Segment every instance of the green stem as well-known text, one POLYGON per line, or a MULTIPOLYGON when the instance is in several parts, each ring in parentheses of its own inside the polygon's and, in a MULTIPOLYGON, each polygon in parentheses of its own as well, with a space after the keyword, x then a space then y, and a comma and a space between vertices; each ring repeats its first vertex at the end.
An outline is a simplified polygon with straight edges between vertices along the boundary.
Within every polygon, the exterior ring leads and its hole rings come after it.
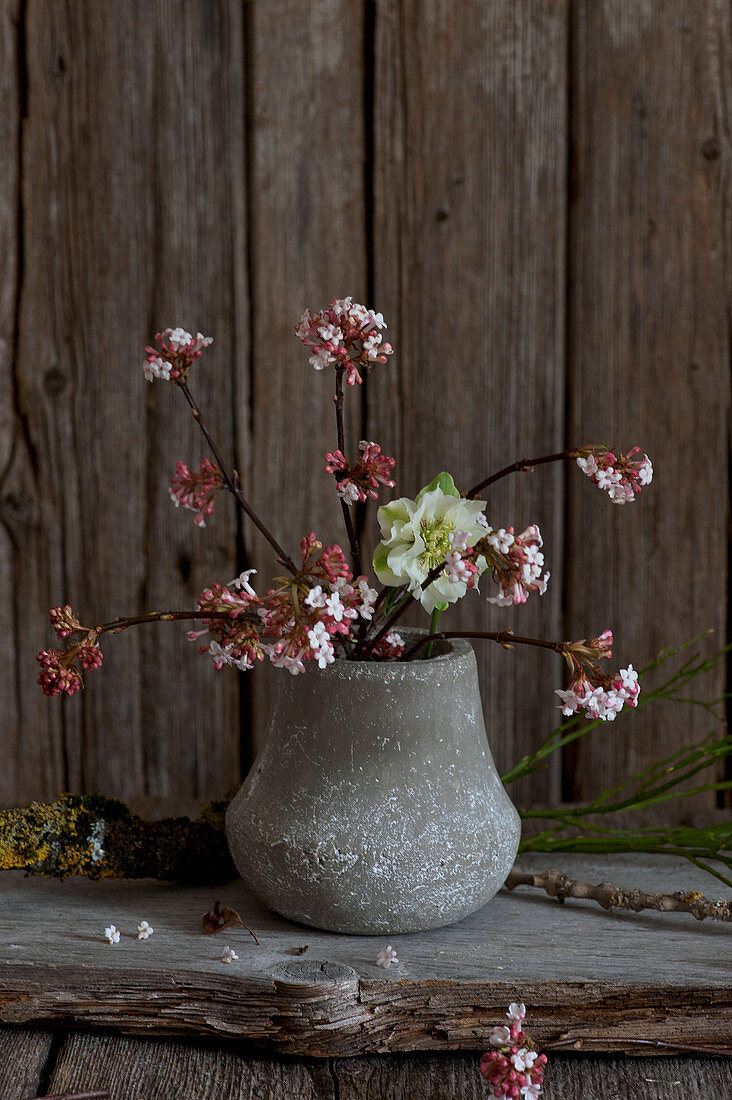
MULTIPOLYGON (((434 636, 437 632, 437 627, 440 614, 440 609, 436 606, 433 610, 430 621, 429 634, 434 636)), ((428 659, 431 655, 433 645, 433 641, 429 641, 425 646, 424 651, 424 659, 428 659)))

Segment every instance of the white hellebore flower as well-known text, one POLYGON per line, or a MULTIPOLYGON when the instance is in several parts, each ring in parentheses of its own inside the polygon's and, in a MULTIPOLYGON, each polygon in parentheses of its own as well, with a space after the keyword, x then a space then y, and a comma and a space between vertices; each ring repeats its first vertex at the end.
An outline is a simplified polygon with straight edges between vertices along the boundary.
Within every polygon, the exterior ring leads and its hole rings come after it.
POLYGON ((146 940, 153 934, 154 930, 145 919, 137 926, 138 940, 146 940))
MULTIPOLYGON (((442 609, 466 595, 467 585, 464 580, 452 580, 444 570, 420 595, 415 593, 434 566, 446 561, 452 550, 450 536, 452 532, 464 533, 466 546, 471 547, 485 535, 485 526, 480 523, 486 502, 461 499, 450 474, 442 473, 418 494, 416 500, 401 498, 379 508, 377 515, 383 537, 376 550, 373 563, 377 578, 387 586, 407 585, 429 614, 439 605, 442 609)), ((476 562, 481 573, 486 569, 487 564, 482 554, 476 562)))
POLYGON ((238 960, 239 957, 233 949, 229 946, 225 946, 223 950, 221 959, 222 963, 230 964, 234 960, 238 960))
POLYGON ((111 945, 119 943, 120 939, 120 933, 116 928, 114 924, 113 924, 103 930, 106 938, 107 938, 109 944, 111 945))

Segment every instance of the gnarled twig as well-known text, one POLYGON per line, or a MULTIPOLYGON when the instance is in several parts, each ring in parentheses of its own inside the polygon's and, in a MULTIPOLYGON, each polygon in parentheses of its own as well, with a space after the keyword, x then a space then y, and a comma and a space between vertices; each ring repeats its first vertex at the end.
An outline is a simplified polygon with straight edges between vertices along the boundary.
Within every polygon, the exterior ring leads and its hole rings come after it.
POLYGON ((550 869, 540 874, 531 874, 518 871, 513 868, 504 884, 508 890, 524 885, 543 890, 550 896, 562 902, 568 897, 595 901, 605 909, 619 908, 639 912, 646 909, 667 912, 689 912, 698 920, 709 919, 732 922, 732 900, 721 899, 714 901, 697 891, 679 892, 672 894, 651 894, 638 890, 624 890, 608 882, 593 885, 579 880, 574 880, 561 871, 550 869))

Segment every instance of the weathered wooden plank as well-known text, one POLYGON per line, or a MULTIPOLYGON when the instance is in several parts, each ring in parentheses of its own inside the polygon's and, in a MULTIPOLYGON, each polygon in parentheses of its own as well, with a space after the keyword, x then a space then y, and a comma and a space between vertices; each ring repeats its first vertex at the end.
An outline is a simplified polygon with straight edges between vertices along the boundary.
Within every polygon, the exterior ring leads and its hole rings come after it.
POLYGON ((0 1027, 0 1088, 4 1100, 22 1100, 27 1097, 36 1095, 53 1046, 53 1034, 47 1031, 0 1027))
MULTIPOLYGON (((710 1096, 726 1096, 732 1084, 732 1063, 728 1060, 692 1057, 684 1058, 636 1058, 625 1060, 610 1057, 570 1056, 552 1054, 545 1075, 542 1095, 548 1100, 663 1100, 679 1091, 693 1100, 705 1100, 710 1096)), ((452 1054, 437 1056, 393 1055, 387 1058, 373 1056, 334 1062, 334 1070, 341 1100, 367 1100, 377 1096, 382 1100, 477 1100, 486 1096, 486 1086, 479 1072, 479 1061, 476 1055, 452 1054)))
MULTIPOLYGON (((190 374, 190 386, 227 461, 236 467, 235 388, 243 389, 249 352, 245 194, 244 130, 245 126, 243 6, 236 0, 180 5, 157 0, 153 13, 154 73, 149 134, 141 136, 154 147, 147 215, 155 243, 147 261, 148 320, 153 330, 176 325, 214 336, 214 344, 190 374), (176 60, 161 66, 162 57, 176 60)), ((222 797, 239 775, 239 687, 237 674, 217 674, 208 658, 199 658, 185 636, 186 623, 145 629, 142 647, 142 722, 141 731, 145 793, 156 795, 190 794, 210 798, 222 797)), ((167 487, 178 457, 198 469, 201 457, 211 454, 181 395, 168 386, 147 387, 147 507, 144 523, 148 545, 145 586, 140 596, 147 606, 196 607, 196 596, 215 580, 225 584, 236 574, 238 509, 228 494, 222 494, 204 532, 194 526, 191 513, 172 509, 167 487)), ((138 42, 150 34, 150 9, 143 5, 135 31, 138 42)))
POLYGON ((234 1, 177 10, 160 0, 153 5, 133 3, 118 11, 90 2, 70 7, 29 3, 27 14, 29 92, 23 155, 24 257, 17 374, 18 403, 27 438, 8 480, 17 500, 15 582, 25 598, 18 639, 22 753, 15 798, 52 796, 62 785, 79 790, 97 786, 112 794, 223 793, 238 769, 237 686, 233 679, 216 680, 206 662, 196 662, 180 628, 130 633, 105 645, 105 670, 74 700, 44 700, 34 684, 34 651, 50 642, 46 610, 51 603, 70 602, 91 623, 159 604, 191 605, 204 582, 234 571, 236 519, 223 502, 207 541, 184 514, 174 514, 165 490, 177 456, 194 461, 202 452, 192 419, 170 387, 147 388, 140 369, 141 349, 156 328, 179 323, 213 331, 219 341, 193 385, 224 443, 233 443, 232 376, 246 326, 235 270, 241 263, 242 209, 241 6, 234 1))
MULTIPOLYGON (((428 3, 376 4, 374 144, 374 288, 376 305, 387 317, 396 353, 388 365, 374 371, 369 383, 368 435, 397 457, 397 493, 411 497, 441 469, 450 470, 463 490, 514 460, 561 450, 564 434, 564 252, 566 191, 567 3, 486 4, 473 0, 451 6, 432 0, 428 3)), ((563 485, 561 472, 551 467, 531 475, 517 475, 491 488, 487 515, 493 526, 540 524, 554 586, 543 600, 533 596, 525 608, 498 609, 471 595, 441 621, 478 629, 512 628, 521 633, 556 638, 560 626, 563 549, 563 485)), ((553 659, 530 651, 510 654, 477 642, 489 736, 501 771, 534 746, 553 726, 552 688, 562 675, 553 659)), ((555 760, 548 770, 516 791, 518 798, 545 801, 559 798, 559 771, 555 760)), ((483 581, 483 596, 492 594, 493 584, 483 581)))
POLYGON ((480 1055, 474 1052, 469 1054, 367 1056, 359 1058, 337 1060, 332 1063, 334 1075, 338 1083, 339 1100, 370 1100, 373 1096, 383 1100, 411 1099, 417 1100, 485 1100, 486 1087, 479 1071, 480 1055))
MULTIPOLYGON (((732 39, 729 6, 720 2, 651 4, 611 0, 574 4, 572 43, 572 199, 570 211, 569 301, 570 439, 629 447, 637 443, 654 459, 657 479, 633 507, 614 508, 576 472, 569 485, 567 635, 574 636, 614 627, 619 660, 641 666, 665 646, 678 644, 711 627, 719 648, 725 635, 727 471, 730 351, 725 286, 725 246, 729 251, 729 57, 732 39)), ((618 781, 650 760, 710 731, 709 715, 680 709, 646 713, 618 727, 617 737, 588 740, 579 750, 573 797, 584 798, 618 781)), ((706 688, 711 699, 723 689, 722 670, 706 688)))
POLYGON ((544 1092, 547 1100, 616 1100, 666 1100, 679 1094, 690 1100, 705 1100, 712 1096, 725 1096, 732 1092, 732 1060, 697 1057, 640 1058, 620 1059, 607 1056, 595 1058, 552 1055, 545 1077, 546 1086, 544 1092))
POLYGON ((14 401, 15 330, 20 280, 20 133, 23 108, 21 69, 24 57, 21 45, 20 4, 15 0, 5 0, 0 6, 0 145, 4 152, 0 162, 0 251, 4 258, 5 276, 0 285, 0 658, 5 729, 4 746, 6 764, 0 777, 0 805, 11 803, 19 786, 18 765, 22 735, 19 719, 19 662, 16 640, 18 609, 12 535, 17 499, 11 483, 6 480, 16 452, 24 447, 22 424, 17 416, 14 401))
MULTIPOLYGON (((249 50, 248 54, 250 186, 250 285, 252 308, 251 400, 240 403, 240 423, 250 418, 253 445, 242 464, 254 503, 288 553, 298 558, 300 539, 312 529, 327 543, 336 541, 347 548, 339 504, 330 475, 324 472, 323 455, 337 446, 332 398, 333 372, 315 373, 293 331, 304 308, 318 309, 347 294, 363 301, 366 285, 366 254, 364 180, 363 26, 366 6, 356 0, 311 0, 297 5, 296 15, 290 0, 248 5, 249 50)), ((282 573, 263 539, 246 532, 248 563, 260 569, 260 586, 282 573)), ((270 700, 272 671, 258 669, 250 685, 254 700, 254 736, 261 735, 270 700)), ((346 387, 347 448, 354 456, 361 436, 361 409, 359 388, 346 387)))
POLYGON ((49 1092, 75 1092, 91 1088, 109 1088, 111 1100, 175 1100, 181 1097, 194 1097, 198 1100, 269 1100, 276 1097, 296 1097, 303 1100, 327 1100, 336 1096, 328 1065, 309 1062, 303 1063, 265 1057, 257 1053, 170 1041, 136 1039, 107 1035, 74 1034, 68 1037, 60 1052, 50 1081, 49 1092))
MULTIPOLYGON (((77 1033, 67 1036, 55 1059, 46 1090, 74 1092, 90 1088, 109 1088, 112 1100, 133 1100, 155 1096, 157 1100, 173 1100, 181 1095, 194 1095, 201 1100, 246 1096, 266 1100, 288 1096, 325 1100, 336 1096, 343 1100, 365 1100, 377 1096, 382 1100, 477 1100, 485 1095, 485 1085, 479 1073, 479 1053, 366 1056, 319 1062, 272 1057, 254 1050, 172 1041, 77 1033)), ((691 1100, 726 1095, 732 1084, 732 1061, 697 1057, 634 1058, 630 1060, 608 1056, 551 1054, 542 1090, 548 1100, 607 1100, 607 1096, 661 1100, 680 1087, 691 1100)), ((50 1033, 3 1027, 0 1031, 0 1085, 7 1100, 19 1100, 34 1093, 52 1042, 50 1033)))
MULTIPOLYGON (((608 914, 586 903, 559 905, 541 895, 501 893, 480 912, 457 925, 428 933, 391 937, 401 965, 386 972, 376 966, 376 953, 384 940, 331 934, 293 924, 264 909, 238 879, 219 894, 258 934, 258 946, 243 929, 208 938, 200 933, 200 914, 210 906, 211 891, 151 883, 28 880, 9 872, 0 877, 0 1023, 47 1023, 115 1028, 135 1034, 229 1036, 256 1040, 283 1052, 319 1056, 405 1050, 476 1049, 483 1046, 511 1000, 524 1000, 530 1010, 533 1031, 542 1042, 568 1034, 598 1049, 636 1049, 630 1039, 732 1046, 732 1008, 727 927, 678 914, 608 914), (123 932, 120 944, 109 947, 102 932, 111 921, 123 932), (156 929, 149 941, 137 941, 135 929, 142 918, 156 929), (227 967, 220 961, 225 942, 234 947, 240 959, 227 967), (47 932, 38 938, 39 920, 47 932)), ((681 862, 620 857, 597 862, 576 856, 562 862, 574 877, 657 891, 709 889, 710 878, 681 862)), ((520 861, 526 869, 539 870, 547 860, 535 856, 520 861)))

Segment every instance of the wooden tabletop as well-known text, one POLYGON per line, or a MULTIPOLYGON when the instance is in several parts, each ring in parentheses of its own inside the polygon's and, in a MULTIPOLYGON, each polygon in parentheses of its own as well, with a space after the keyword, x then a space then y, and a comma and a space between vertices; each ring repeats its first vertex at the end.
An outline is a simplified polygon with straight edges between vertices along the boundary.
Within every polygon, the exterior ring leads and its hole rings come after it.
MULTIPOLYGON (((642 1052, 641 1042, 732 1048, 732 951, 729 926, 671 913, 606 913, 590 902, 559 903, 529 890, 502 892, 478 913, 450 928, 390 938, 401 962, 387 971, 376 966, 376 955, 387 939, 331 934, 296 925, 265 910, 239 879, 214 891, 145 881, 51 881, 6 871, 0 877, 0 1023, 114 1029, 131 1035, 220 1037, 252 1040, 278 1052, 319 1057, 391 1052, 480 1050, 512 999, 527 1003, 529 1031, 542 1043, 562 1037, 582 1042, 583 1050, 642 1052), (202 935, 200 917, 216 897, 237 910, 259 938, 258 943, 241 927, 211 936, 202 935), (144 918, 156 929, 149 941, 138 941, 135 928, 144 918), (110 947, 103 932, 113 922, 122 933, 120 943, 110 947), (240 958, 227 966, 220 960, 224 945, 232 946, 240 958)), ((587 857, 562 858, 562 868, 578 878, 659 892, 697 889, 713 896, 730 896, 722 885, 684 861, 625 856, 594 861, 587 857)), ((547 856, 523 857, 521 867, 536 872, 548 866, 547 856)))

